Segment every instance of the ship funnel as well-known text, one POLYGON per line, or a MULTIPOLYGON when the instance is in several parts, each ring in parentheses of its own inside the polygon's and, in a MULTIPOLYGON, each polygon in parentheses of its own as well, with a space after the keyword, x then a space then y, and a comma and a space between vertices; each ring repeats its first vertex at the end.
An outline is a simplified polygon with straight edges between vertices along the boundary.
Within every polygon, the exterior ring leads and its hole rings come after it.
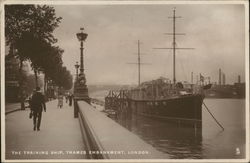
POLYGON ((239 74, 238 77, 238 83, 241 83, 241 78, 239 74))

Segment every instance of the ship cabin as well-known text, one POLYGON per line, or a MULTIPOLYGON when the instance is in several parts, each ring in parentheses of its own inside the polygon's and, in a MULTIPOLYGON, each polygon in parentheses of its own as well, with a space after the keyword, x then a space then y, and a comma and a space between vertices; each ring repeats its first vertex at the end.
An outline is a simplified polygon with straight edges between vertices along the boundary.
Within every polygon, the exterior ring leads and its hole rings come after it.
POLYGON ((178 82, 175 84, 171 83, 171 80, 162 77, 156 80, 148 81, 143 83, 139 86, 130 90, 128 93, 128 97, 134 100, 159 100, 171 98, 176 98, 182 96, 187 96, 198 93, 200 90, 194 85, 187 82, 182 82, 184 83, 178 82))

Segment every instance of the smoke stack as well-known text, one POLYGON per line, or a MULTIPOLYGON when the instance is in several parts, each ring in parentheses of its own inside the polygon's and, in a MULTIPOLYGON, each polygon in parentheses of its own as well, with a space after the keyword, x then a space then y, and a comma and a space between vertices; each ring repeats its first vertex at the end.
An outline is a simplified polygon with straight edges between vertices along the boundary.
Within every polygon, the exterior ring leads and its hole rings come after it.
POLYGON ((219 69, 219 85, 221 85, 221 69, 219 69))
POLYGON ((193 84, 193 72, 191 72, 191 84, 193 84))
POLYGON ((241 83, 241 78, 239 74, 238 77, 238 83, 241 83))
POLYGON ((225 74, 224 72, 222 78, 223 76, 222 80, 224 86, 226 83, 225 74))

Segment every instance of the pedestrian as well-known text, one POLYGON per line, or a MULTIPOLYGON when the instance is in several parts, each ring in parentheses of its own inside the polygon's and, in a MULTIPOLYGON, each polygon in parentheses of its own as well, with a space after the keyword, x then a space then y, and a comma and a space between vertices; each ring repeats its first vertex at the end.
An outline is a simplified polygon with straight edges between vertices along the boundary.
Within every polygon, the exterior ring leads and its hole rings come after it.
POLYGON ((73 94, 70 94, 69 97, 69 106, 72 106, 73 94))
POLYGON ((31 95, 28 99, 28 102, 30 110, 32 111, 32 97, 31 95))
POLYGON ((60 95, 58 97, 58 107, 61 108, 62 108, 63 104, 63 97, 64 96, 60 95))
POLYGON ((30 110, 32 113, 32 98, 35 93, 36 93, 36 89, 33 89, 32 94, 30 96, 28 101, 30 110))
POLYGON ((31 102, 31 106, 33 117, 33 123, 34 127, 33 129, 35 132, 36 128, 38 132, 40 129, 42 114, 43 108, 45 113, 46 111, 45 98, 43 94, 40 91, 40 87, 38 87, 37 86, 36 91, 32 96, 31 102))
POLYGON ((29 118, 31 119, 33 115, 32 102, 32 95, 31 95, 28 100, 30 111, 29 118))
POLYGON ((70 95, 66 94, 65 96, 66 104, 68 101, 68 96, 70 95))

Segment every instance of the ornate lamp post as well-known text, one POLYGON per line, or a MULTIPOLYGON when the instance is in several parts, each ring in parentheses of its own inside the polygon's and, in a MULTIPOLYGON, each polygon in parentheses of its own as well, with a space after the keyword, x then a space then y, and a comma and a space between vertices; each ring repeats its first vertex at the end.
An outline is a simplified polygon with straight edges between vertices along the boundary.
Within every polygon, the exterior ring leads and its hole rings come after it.
POLYGON ((80 66, 77 61, 75 66, 76 70, 76 82, 78 78, 78 70, 80 66))
POLYGON ((78 78, 78 70, 80 66, 77 61, 75 65, 74 65, 76 69, 76 75, 74 83, 74 94, 76 94, 76 85, 78 78))
POLYGON ((83 48, 84 50, 83 45, 83 41, 85 41, 88 35, 89 34, 83 33, 84 28, 80 28, 81 32, 76 34, 78 39, 80 42, 80 53, 81 51, 80 56, 80 74, 83 74, 84 72, 84 68, 83 53, 83 48))
MULTIPOLYGON (((85 102, 90 103, 90 99, 88 95, 88 89, 86 85, 86 80, 84 72, 84 68, 83 51, 83 43, 86 39, 88 35, 89 34, 87 34, 83 32, 84 28, 80 28, 81 32, 76 34, 77 37, 80 42, 80 70, 79 77, 77 74, 77 77, 74 90, 74 98, 76 101, 80 100, 87 101, 85 102)), ((76 66, 78 67, 79 65, 77 64, 76 66)))

